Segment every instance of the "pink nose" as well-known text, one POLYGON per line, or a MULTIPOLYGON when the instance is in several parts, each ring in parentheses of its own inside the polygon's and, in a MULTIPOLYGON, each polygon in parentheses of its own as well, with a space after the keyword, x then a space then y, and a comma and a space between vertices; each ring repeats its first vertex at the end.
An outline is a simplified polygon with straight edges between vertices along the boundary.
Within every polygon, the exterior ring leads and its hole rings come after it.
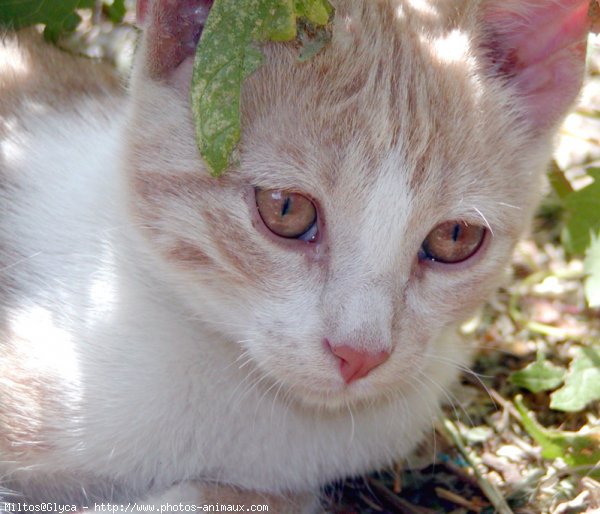
POLYGON ((343 378, 346 383, 350 383, 366 376, 371 371, 386 361, 389 357, 389 352, 383 351, 376 353, 369 353, 365 351, 359 351, 347 345, 332 346, 327 340, 326 345, 329 349, 340 361, 340 371, 343 378))

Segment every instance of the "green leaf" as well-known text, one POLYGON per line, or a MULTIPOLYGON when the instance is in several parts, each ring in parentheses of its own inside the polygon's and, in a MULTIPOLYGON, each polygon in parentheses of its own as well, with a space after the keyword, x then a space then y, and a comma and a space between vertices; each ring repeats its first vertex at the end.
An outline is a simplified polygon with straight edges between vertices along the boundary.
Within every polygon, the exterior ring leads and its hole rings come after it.
POLYGON ((600 349, 592 347, 585 347, 579 349, 570 366, 568 373, 565 378, 565 385, 560 389, 552 393, 550 407, 553 409, 570 412, 574 412, 582 410, 591 402, 600 400, 600 349))
POLYGON ((191 99, 198 148, 212 175, 217 177, 235 161, 235 150, 240 138, 240 99, 243 80, 260 66, 264 59, 257 45, 266 41, 285 41, 295 39, 297 32, 297 17, 306 14, 315 17, 321 17, 319 6, 329 6, 328 0, 306 0, 299 2, 292 0, 215 0, 206 22, 196 54, 192 78, 191 99), (304 10, 299 13, 298 4, 304 10))
POLYGON ((520 420, 527 432, 542 448, 542 457, 549 459, 561 458, 568 465, 575 468, 583 466, 582 472, 597 478, 600 474, 600 469, 590 471, 586 468, 594 468, 600 461, 600 428, 589 429, 585 427, 577 432, 562 431, 554 429, 547 429, 538 423, 524 405, 521 396, 516 396, 515 401, 515 406, 520 416, 520 420))
POLYGON ((550 362, 539 356, 536 362, 530 364, 523 369, 514 373, 510 377, 510 381, 516 385, 524 388, 534 393, 553 389, 561 385, 564 379, 565 371, 563 368, 556 366, 550 362))
POLYGON ((45 34, 49 39, 56 40, 60 34, 75 30, 81 19, 74 10, 81 8, 92 8, 95 0, 62 0, 58 1, 40 0, 0 0, 0 26, 18 29, 36 24, 46 24, 45 34))
POLYGON ((126 13, 125 0, 113 0, 111 4, 108 6, 107 13, 110 19, 114 23, 120 23, 123 19, 126 13))
POLYGON ((566 225, 563 231, 562 238, 563 244, 568 251, 573 253, 582 254, 591 242, 591 233, 597 233, 600 229, 600 168, 588 168, 587 173, 593 178, 594 182, 579 190, 566 194, 563 198, 567 216, 566 225))
POLYGON ((266 17, 261 25, 262 29, 256 34, 257 39, 264 41, 268 40, 277 41, 290 41, 296 37, 296 15, 293 0, 278 0, 280 1, 270 2, 271 6, 266 17))
POLYGON ((260 53, 254 46, 256 31, 268 16, 268 3, 264 0, 216 0, 212 7, 202 34, 196 55, 193 72, 191 94, 193 115, 196 123, 196 135, 200 152, 213 175, 217 176, 229 166, 232 153, 240 137, 240 105, 241 87, 243 79, 257 68, 262 59, 260 53))
POLYGON ((592 233, 591 243, 586 252, 586 256, 584 262, 584 269, 587 276, 585 280, 585 287, 584 289, 587 302, 590 307, 595 308, 600 307, 600 231, 597 236, 592 233))
POLYGON ((298 16, 306 18, 310 22, 316 25, 326 25, 332 13, 332 10, 328 2, 323 0, 296 0, 296 11, 298 16))
POLYGON ((552 188, 558 197, 558 198, 562 200, 574 191, 563 170, 559 167, 558 163, 553 159, 548 170, 548 176, 550 184, 552 188))

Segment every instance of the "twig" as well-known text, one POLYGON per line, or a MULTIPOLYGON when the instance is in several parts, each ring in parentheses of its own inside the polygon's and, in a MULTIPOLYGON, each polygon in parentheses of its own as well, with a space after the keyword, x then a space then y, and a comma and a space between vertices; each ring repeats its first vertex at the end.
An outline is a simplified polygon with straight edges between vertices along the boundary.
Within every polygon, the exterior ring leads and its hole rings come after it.
POLYGON ((497 486, 485 478, 464 445, 458 429, 449 419, 443 418, 443 434, 452 441, 465 460, 472 468, 479 487, 489 500, 499 514, 514 514, 497 486))
MULTIPOLYGON (((520 310, 519 305, 519 301, 523 294, 518 290, 510 294, 508 305, 508 311, 510 316, 515 323, 532 332, 546 336, 554 337, 558 339, 570 339, 576 341, 582 341, 586 340, 586 336, 568 331, 551 325, 528 319, 520 310)), ((553 276, 560 279, 574 280, 583 278, 584 275, 579 271, 564 270, 554 272, 540 271, 532 274, 522 281, 519 289, 522 287, 528 288, 540 282, 549 277, 553 276)))
POLYGON ((441 463, 441 466, 445 467, 449 472, 457 476, 461 481, 466 483, 475 488, 479 487, 477 480, 473 475, 469 473, 463 468, 456 464, 451 461, 441 463))
POLYGON ((390 507, 398 510, 399 513, 404 514, 437 514, 433 510, 417 506, 394 494, 384 485, 379 481, 373 478, 369 478, 368 483, 379 496, 381 501, 390 507))
POLYGON ((452 502, 463 507, 465 507, 477 513, 480 513, 484 505, 480 505, 473 501, 468 500, 446 489, 440 487, 436 487, 435 490, 437 496, 441 498, 452 502))
POLYGON ((497 402, 500 406, 517 420, 521 419, 516 409, 512 403, 508 400, 507 400, 494 389, 493 388, 489 388, 488 392, 495 402, 497 402))

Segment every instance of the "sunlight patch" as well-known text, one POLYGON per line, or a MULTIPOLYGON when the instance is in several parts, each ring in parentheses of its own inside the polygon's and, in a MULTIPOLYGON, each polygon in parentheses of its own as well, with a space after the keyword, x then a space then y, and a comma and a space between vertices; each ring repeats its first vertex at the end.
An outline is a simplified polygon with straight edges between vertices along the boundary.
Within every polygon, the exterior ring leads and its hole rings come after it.
POLYGON ((443 37, 434 39, 431 43, 434 54, 440 61, 449 63, 460 62, 464 62, 468 60, 470 47, 468 35, 463 32, 455 29, 447 35, 443 37))
POLYGON ((15 338, 19 340, 20 349, 19 353, 23 355, 24 360, 23 365, 29 369, 37 371, 43 375, 49 373, 69 383, 78 384, 80 380, 80 374, 78 362, 73 340, 70 333, 56 325, 53 314, 48 310, 40 306, 32 305, 22 307, 13 311, 10 317, 10 330, 15 338))
POLYGON ((407 0, 410 7, 419 13, 429 15, 438 15, 438 14, 434 7, 426 0, 407 0))

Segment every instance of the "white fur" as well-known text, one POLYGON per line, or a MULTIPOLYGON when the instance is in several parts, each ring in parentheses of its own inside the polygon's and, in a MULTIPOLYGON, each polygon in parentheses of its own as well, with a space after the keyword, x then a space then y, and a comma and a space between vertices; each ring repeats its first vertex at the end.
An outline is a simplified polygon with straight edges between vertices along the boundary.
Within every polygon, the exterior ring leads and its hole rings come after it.
MULTIPOLYGON (((3 238, 24 255, 2 269, 21 285, 20 297, 3 306, 10 337, 26 337, 34 358, 41 359, 46 350, 57 362, 50 367, 47 359, 29 369, 59 379, 61 401, 68 414, 49 420, 47 430, 60 428, 52 440, 54 451, 25 455, 21 463, 2 462, 3 477, 26 481, 33 472, 45 478, 26 492, 31 501, 40 501, 61 484, 52 484, 54 476, 76 482, 82 477, 81 489, 64 498, 57 492, 56 501, 79 500, 87 487, 85 476, 122 482, 133 495, 143 495, 151 482, 156 492, 189 477, 206 477, 247 488, 277 492, 310 490, 342 475, 360 473, 407 453, 431 424, 439 401, 455 374, 455 367, 432 362, 420 372, 420 386, 408 383, 405 392, 382 403, 330 412, 305 408, 274 387, 253 387, 259 376, 243 366, 240 347, 205 325, 179 300, 174 287, 154 272, 156 264, 136 238, 135 228, 128 223, 118 160, 123 118, 116 111, 110 121, 90 123, 94 113, 81 113, 81 117, 52 116, 41 123, 39 117, 2 143, 3 152, 14 144, 20 151, 6 151, 8 167, 19 177, 20 190, 9 191, 3 201, 18 193, 2 216, 3 238)), ((463 364, 466 359, 456 355, 452 336, 438 343, 438 356, 463 364)), ((282 314, 298 327, 307 321, 290 310, 282 314)), ((225 331, 244 331, 233 318, 225 331)), ((330 381, 339 380, 332 365, 330 381)))

